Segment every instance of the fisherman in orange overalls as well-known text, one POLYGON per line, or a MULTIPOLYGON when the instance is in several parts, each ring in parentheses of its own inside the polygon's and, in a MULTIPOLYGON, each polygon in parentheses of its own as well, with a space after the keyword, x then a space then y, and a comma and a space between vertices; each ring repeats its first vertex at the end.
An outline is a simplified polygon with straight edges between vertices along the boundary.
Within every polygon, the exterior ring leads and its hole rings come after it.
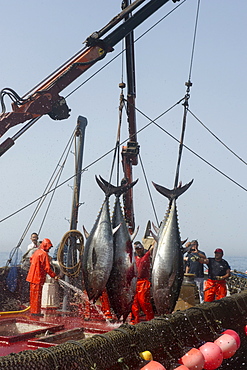
POLYGON ((199 252, 198 254, 200 263, 204 263, 208 265, 208 278, 205 284, 204 297, 204 302, 210 302, 224 298, 227 294, 226 280, 230 275, 230 267, 227 261, 222 258, 224 253, 221 248, 217 248, 214 252, 215 254, 215 258, 206 258, 199 252))
POLYGON ((52 245, 51 241, 48 239, 44 239, 39 247, 31 257, 30 260, 31 263, 28 275, 26 280, 30 283, 30 304, 31 308, 30 309, 31 315, 36 316, 44 316, 41 313, 41 307, 42 289, 46 278, 46 274, 48 274, 53 278, 58 279, 58 277, 55 273, 51 268, 50 261, 48 253, 52 245))
POLYGON ((139 314, 140 308, 146 316, 146 320, 148 321, 154 318, 154 314, 151 302, 151 295, 150 291, 151 287, 150 279, 151 257, 151 253, 153 249, 152 245, 149 250, 145 253, 143 245, 139 241, 134 243, 136 255, 135 257, 137 269, 137 278, 136 291, 134 299, 132 306, 132 316, 131 323, 135 324, 139 322, 139 314))

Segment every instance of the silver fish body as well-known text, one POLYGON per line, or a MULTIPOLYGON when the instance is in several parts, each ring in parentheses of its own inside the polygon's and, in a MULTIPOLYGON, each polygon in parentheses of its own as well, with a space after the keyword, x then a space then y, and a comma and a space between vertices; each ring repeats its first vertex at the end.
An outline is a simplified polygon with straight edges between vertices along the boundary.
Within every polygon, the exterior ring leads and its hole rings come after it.
POLYGON ((170 313, 173 311, 179 295, 183 279, 183 254, 181 248, 181 243, 177 215, 176 202, 174 199, 164 226, 159 237, 152 272, 152 281, 153 297, 156 308, 159 315, 170 313))
POLYGON ((89 299, 95 302, 101 295, 104 290, 112 268, 113 260, 113 236, 111 223, 109 209, 109 199, 107 195, 106 197, 96 221, 90 233, 85 245, 83 257, 82 268, 85 286, 89 299))
POLYGON ((117 195, 112 218, 112 227, 114 228, 121 223, 121 227, 116 232, 113 237, 113 251, 114 249, 113 265, 109 279, 107 283, 107 291, 111 307, 119 320, 123 315, 123 321, 125 321, 130 312, 136 289, 137 274, 134 253, 132 242, 121 208, 119 196, 117 195))
POLYGON ((152 289, 154 302, 159 315, 163 315, 172 312, 174 309, 179 296, 183 278, 183 252, 180 235, 176 203, 176 199, 190 187, 193 181, 181 187, 170 190, 154 183, 155 188, 163 195, 167 197, 170 201, 167 213, 161 225, 158 235, 157 244, 154 257, 152 269, 152 289))

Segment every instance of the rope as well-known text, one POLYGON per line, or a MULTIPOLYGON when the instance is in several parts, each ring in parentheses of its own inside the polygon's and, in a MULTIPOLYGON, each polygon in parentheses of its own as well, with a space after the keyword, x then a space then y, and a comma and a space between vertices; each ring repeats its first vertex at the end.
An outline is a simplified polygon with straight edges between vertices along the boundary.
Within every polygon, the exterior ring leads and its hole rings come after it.
POLYGON ((113 158, 112 163, 110 174, 109 183, 110 183, 112 178, 114 166, 117 157, 117 187, 119 184, 119 174, 120 154, 120 136, 122 121, 123 110, 124 104, 124 100, 123 87, 125 87, 125 84, 122 83, 118 85, 121 89, 120 97, 119 110, 119 118, 118 125, 116 142, 114 150, 113 158))
MULTIPOLYGON (((187 145, 183 144, 184 149, 185 148, 205 163, 232 182, 243 190, 247 192, 247 188, 243 186, 226 174, 201 156, 189 147, 187 145)), ((149 117, 144 113, 137 108, 136 109, 136 110, 149 120, 151 121, 141 129, 137 132, 139 132, 145 129, 145 128, 153 123, 155 125, 169 136, 178 143, 180 141, 156 122, 155 121, 168 112, 168 110, 164 112, 156 118, 152 119, 149 117)), ((173 108, 174 108, 174 104, 169 110, 173 108)), ((183 97, 180 102, 184 99, 183 97)))
POLYGON ((70 277, 75 277, 79 275, 81 267, 81 257, 83 253, 84 245, 84 239, 82 234, 77 230, 69 230, 69 231, 65 233, 60 243, 57 254, 57 259, 62 273, 70 277), (79 261, 73 266, 66 266, 63 264, 64 260, 64 246, 67 245, 68 240, 72 235, 72 234, 76 234, 73 236, 80 240, 80 241, 79 245, 77 242, 77 248, 79 251, 79 261))
POLYGON ((30 308, 30 306, 26 307, 25 309, 17 311, 6 311, 0 312, 0 317, 1 315, 12 314, 16 314, 23 313, 29 310, 30 308))
POLYGON ((46 217, 57 187, 58 182, 60 178, 66 162, 72 141, 72 138, 74 134, 74 130, 73 133, 70 138, 52 174, 44 190, 42 195, 39 199, 39 201, 33 212, 16 247, 11 251, 10 256, 6 264, 6 267, 11 262, 13 257, 18 249, 21 245, 29 230, 34 220, 37 215, 47 196, 50 192, 49 190, 50 190, 54 183, 57 176, 57 181, 55 187, 51 191, 52 195, 47 208, 39 229, 38 234, 40 233, 46 217), (66 156, 61 167, 59 164, 64 156, 67 149, 68 147, 68 151, 66 156), (56 173, 57 169, 58 171, 56 175, 56 173))
MULTIPOLYGON (((65 99, 67 98, 79 89, 96 75, 100 72, 116 59, 121 55, 123 54, 126 49, 122 49, 117 55, 113 57, 110 61, 106 63, 82 83, 80 84, 66 96, 65 95, 65 99)), ((184 0, 174 8, 164 16, 151 27, 141 34, 134 42, 135 43, 138 41, 155 27, 167 17, 180 7, 182 5, 187 1, 185 0, 184 0)))
POLYGON ((93 370, 95 364, 93 362, 90 356, 83 345, 81 345, 83 344, 79 342, 74 340, 68 340, 67 343, 70 343, 75 345, 82 349, 90 366, 93 370))
POLYGON ((41 351, 46 352, 53 361, 55 368, 55 370, 59 370, 59 364, 55 354, 54 353, 51 348, 44 348, 40 347, 39 349, 38 347, 38 351, 41 351))
POLYGON ((188 109, 188 111, 202 126, 217 140, 229 151, 241 161, 246 165, 247 165, 247 162, 238 155, 231 149, 210 130, 190 109, 188 109))
POLYGON ((129 368, 125 363, 124 358, 120 356, 119 352, 116 349, 113 343, 109 337, 108 338, 107 334, 95 334, 94 337, 98 337, 103 338, 109 343, 113 351, 113 353, 117 355, 117 358, 116 363, 122 367, 122 369, 124 369, 128 370, 129 368))
POLYGON ((157 224, 159 225, 158 217, 156 211, 154 203, 150 189, 150 187, 149 187, 147 178, 143 164, 140 154, 139 152, 139 157, 141 166, 143 173, 144 178, 148 191, 149 196, 153 210, 156 221, 157 224))
POLYGON ((182 129, 179 147, 178 159, 174 183, 174 188, 178 187, 179 176, 179 172, 181 163, 184 140, 186 125, 188 109, 189 105, 190 93, 190 87, 192 86, 191 79, 193 61, 195 49, 195 42, 198 23, 199 11, 200 0, 198 0, 198 4, 196 18, 194 32, 193 41, 189 71, 189 75, 188 80, 185 84, 187 86, 184 103, 183 102, 184 110, 182 124, 182 129))

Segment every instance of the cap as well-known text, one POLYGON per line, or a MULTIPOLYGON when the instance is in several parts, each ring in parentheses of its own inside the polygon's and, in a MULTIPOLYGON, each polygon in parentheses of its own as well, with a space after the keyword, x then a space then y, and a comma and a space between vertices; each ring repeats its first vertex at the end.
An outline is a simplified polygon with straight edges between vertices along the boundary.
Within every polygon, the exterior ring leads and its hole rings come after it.
POLYGON ((140 243, 139 243, 135 245, 135 249, 140 249, 144 248, 142 244, 140 243))
POLYGON ((198 241, 197 240, 193 240, 192 239, 191 244, 196 244, 198 247, 198 241))
POLYGON ((221 253, 223 256, 224 253, 222 249, 221 248, 217 248, 214 252, 215 253, 221 253))
POLYGON ((46 238, 44 240, 43 238, 42 244, 41 242, 40 248, 46 251, 48 251, 52 246, 52 244, 50 240, 46 238))

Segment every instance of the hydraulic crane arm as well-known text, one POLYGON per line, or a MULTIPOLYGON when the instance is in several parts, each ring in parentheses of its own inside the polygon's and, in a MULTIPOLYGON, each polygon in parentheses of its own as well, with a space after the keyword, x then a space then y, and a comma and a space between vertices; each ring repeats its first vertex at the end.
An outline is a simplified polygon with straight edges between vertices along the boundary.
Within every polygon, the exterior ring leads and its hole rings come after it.
MULTIPOLYGON (((101 30, 92 34, 85 42, 87 46, 79 52, 70 60, 35 88, 21 98, 12 89, 3 89, 0 94, 0 100, 3 112, 0 116, 0 137, 4 135, 9 128, 29 120, 35 120, 42 115, 47 114, 54 120, 60 120, 68 118, 70 110, 64 98, 59 94, 63 90, 88 69, 97 62, 105 57, 108 52, 112 51, 115 45, 162 6, 170 0, 151 0, 133 15, 125 22, 116 28, 103 39, 99 38, 114 27, 125 17, 146 0, 136 0, 115 17, 101 30), (5 113, 4 96, 7 95, 12 99, 12 112, 5 113)), ((5 142, 0 145, 0 155, 14 144, 14 140, 9 138, 5 142)), ((171 0, 175 2, 180 0, 171 0)))

